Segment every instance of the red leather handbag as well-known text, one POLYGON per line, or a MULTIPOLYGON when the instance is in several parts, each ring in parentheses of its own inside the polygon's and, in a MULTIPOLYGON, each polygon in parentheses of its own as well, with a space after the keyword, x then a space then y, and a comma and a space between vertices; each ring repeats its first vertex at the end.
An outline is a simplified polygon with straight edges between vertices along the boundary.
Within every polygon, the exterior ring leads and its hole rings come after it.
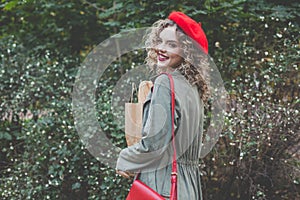
POLYGON ((135 180, 133 183, 129 193, 126 199, 127 200, 136 200, 140 199, 147 200, 165 200, 163 197, 151 188, 141 181, 139 180, 135 180))
MULTIPOLYGON (((177 200, 177 169, 176 154, 175 141, 174 128, 175 106, 175 98, 174 83, 173 78, 170 74, 166 73, 162 73, 167 75, 170 81, 171 95, 171 105, 172 127, 172 139, 173 155, 172 164, 171 183, 170 200, 177 200)), ((137 179, 138 175, 137 176, 135 180, 134 180, 130 190, 126 199, 127 200, 142 200, 140 199, 147 200, 164 200, 165 198, 163 197, 151 188, 141 181, 137 179)))

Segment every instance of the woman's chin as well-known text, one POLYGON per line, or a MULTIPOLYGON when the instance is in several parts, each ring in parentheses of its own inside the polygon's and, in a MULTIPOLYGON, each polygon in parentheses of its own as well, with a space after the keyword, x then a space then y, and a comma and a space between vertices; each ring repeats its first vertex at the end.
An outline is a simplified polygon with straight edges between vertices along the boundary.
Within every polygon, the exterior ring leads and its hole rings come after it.
POLYGON ((157 68, 161 69, 161 70, 165 68, 167 68, 167 66, 163 64, 157 64, 157 68))
POLYGON ((164 66, 157 66, 157 69, 160 73, 165 72, 170 73, 174 71, 174 69, 170 67, 164 66))
POLYGON ((168 71, 168 67, 164 66, 158 66, 159 71, 162 72, 167 72, 168 71))

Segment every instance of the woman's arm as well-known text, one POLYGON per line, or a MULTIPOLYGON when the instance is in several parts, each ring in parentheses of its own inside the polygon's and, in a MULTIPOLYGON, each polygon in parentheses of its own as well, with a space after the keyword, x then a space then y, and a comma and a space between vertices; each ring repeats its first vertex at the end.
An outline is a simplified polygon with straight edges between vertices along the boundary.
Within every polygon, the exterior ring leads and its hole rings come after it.
POLYGON ((149 112, 145 123, 142 130, 144 137, 136 144, 122 150, 119 156, 117 163, 117 170, 126 171, 137 171, 144 168, 151 168, 151 166, 156 167, 160 165, 167 165, 169 161, 169 155, 166 155, 166 150, 170 144, 172 136, 171 129, 171 107, 170 103, 171 99, 170 93, 169 78, 165 75, 160 75, 156 80, 154 84, 154 88, 151 100, 149 107, 149 112))

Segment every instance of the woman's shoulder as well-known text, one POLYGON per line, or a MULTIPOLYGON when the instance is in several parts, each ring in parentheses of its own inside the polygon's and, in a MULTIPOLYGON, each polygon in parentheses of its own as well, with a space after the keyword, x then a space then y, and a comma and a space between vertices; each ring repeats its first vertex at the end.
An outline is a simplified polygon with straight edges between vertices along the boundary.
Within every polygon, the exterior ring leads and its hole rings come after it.
POLYGON ((154 83, 154 87, 157 86, 163 86, 161 85, 165 86, 168 86, 169 84, 169 76, 168 78, 167 74, 161 73, 163 74, 159 74, 155 79, 154 83))
MULTIPOLYGON (((160 82, 169 82, 168 73, 162 73, 160 74, 155 77, 155 81, 160 82)), ((180 79, 184 76, 178 71, 174 71, 170 73, 169 73, 173 78, 174 79, 180 79)))
MULTIPOLYGON (((170 88, 170 81, 168 75, 166 73, 162 73, 162 74, 157 75, 153 81, 154 83, 154 88, 156 88, 160 86, 164 86, 165 87, 170 88)), ((181 86, 188 85, 189 85, 188 81, 185 78, 180 72, 176 71, 173 72, 169 74, 172 75, 173 81, 174 79, 174 84, 178 86, 179 85, 183 85, 181 86)), ((175 87, 175 91, 176 89, 178 87, 175 87)))

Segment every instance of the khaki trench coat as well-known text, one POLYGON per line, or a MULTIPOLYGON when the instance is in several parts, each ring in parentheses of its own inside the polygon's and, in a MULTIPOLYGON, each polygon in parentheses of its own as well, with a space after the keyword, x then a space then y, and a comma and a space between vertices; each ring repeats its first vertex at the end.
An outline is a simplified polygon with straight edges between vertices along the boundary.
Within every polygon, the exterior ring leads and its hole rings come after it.
MULTIPOLYGON (((148 95, 144 103, 143 112, 143 119, 142 138, 140 142, 122 150, 117 161, 117 169, 125 171, 136 172, 140 172, 139 179, 162 195, 166 196, 170 196, 170 183, 171 166, 173 151, 171 143, 171 104, 170 85, 168 77, 163 74, 155 78, 153 90, 148 95)), ((196 86, 191 86, 182 74, 177 71, 171 73, 174 79, 175 91, 175 138, 177 155, 178 177, 178 200, 201 200, 202 198, 199 164, 202 137, 203 133, 203 123, 204 113, 203 104, 196 86)))

